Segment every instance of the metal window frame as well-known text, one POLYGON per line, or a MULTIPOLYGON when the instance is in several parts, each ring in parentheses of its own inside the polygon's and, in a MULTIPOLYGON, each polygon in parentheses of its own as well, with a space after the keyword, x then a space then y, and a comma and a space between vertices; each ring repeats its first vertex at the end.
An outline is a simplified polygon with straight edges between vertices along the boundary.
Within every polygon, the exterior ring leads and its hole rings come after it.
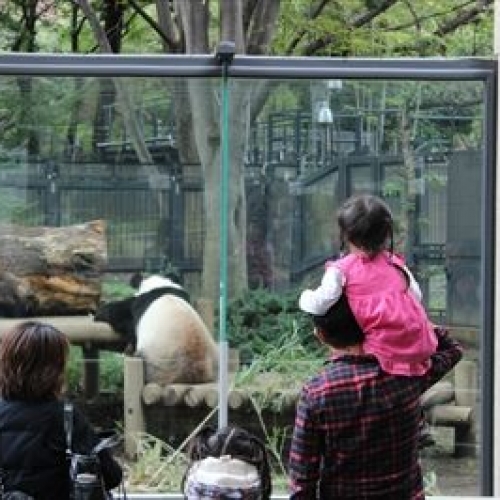
MULTIPOLYGON (((483 236, 481 269, 482 285, 480 391, 481 391, 480 484, 482 495, 489 496, 493 495, 494 380, 494 280, 487 278, 494 276, 495 224, 495 195, 496 177, 495 168, 496 154, 497 66, 495 61, 486 59, 410 58, 387 59, 271 57, 236 56, 227 70, 229 79, 356 79, 371 80, 480 81, 484 81, 485 129, 484 173, 481 196, 482 202, 481 229, 483 236)), ((0 75, 67 76, 168 77, 217 78, 222 76, 223 69, 214 55, 85 55, 63 54, 16 54, 0 54, 0 75)))

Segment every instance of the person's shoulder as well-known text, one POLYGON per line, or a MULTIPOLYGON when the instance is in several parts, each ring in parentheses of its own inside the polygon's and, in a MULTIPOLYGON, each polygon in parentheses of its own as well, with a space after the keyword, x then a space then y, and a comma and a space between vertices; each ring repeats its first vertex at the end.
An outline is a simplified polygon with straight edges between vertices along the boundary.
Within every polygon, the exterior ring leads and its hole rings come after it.
POLYGON ((23 412, 31 414, 43 415, 57 413, 62 408, 62 404, 59 400, 54 398, 54 399, 30 401, 31 400, 10 400, 0 399, 0 410, 5 411, 11 411, 16 413, 23 412))
POLYGON ((377 361, 373 356, 357 355, 342 355, 342 356, 330 358, 318 372, 310 377, 303 385, 303 390, 312 396, 318 394, 322 394, 327 390, 333 390, 337 388, 352 384, 355 385, 361 376, 361 372, 368 374, 370 372, 378 373, 379 370, 377 361))

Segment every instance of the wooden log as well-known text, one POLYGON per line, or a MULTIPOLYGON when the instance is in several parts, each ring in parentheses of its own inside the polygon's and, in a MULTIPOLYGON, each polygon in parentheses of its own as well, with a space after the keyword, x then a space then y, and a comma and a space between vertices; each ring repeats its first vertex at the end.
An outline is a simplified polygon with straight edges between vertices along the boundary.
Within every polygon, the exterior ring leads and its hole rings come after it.
MULTIPOLYGON (((51 325, 61 331, 67 336, 71 343, 75 345, 86 346, 90 343, 98 346, 102 349, 117 350, 123 348, 124 342, 120 335, 113 330, 108 323, 100 322, 95 322, 90 314, 83 316, 53 316, 49 317, 43 316, 31 318, 31 320, 37 321, 51 325)), ((0 339, 6 331, 27 320, 24 318, 0 318, 0 339)))
MULTIPOLYGON (((476 437, 476 433, 472 422, 470 426, 459 426, 455 428, 454 452, 454 456, 458 458, 463 457, 473 457, 477 456, 478 444, 476 437)), ((473 413, 472 420, 474 420, 474 411, 473 413)))
MULTIPOLYGON (((478 392, 479 392, 478 381, 478 371, 476 362, 468 360, 461 360, 455 368, 454 372, 455 380, 455 397, 457 405, 468 406, 472 408, 476 408, 478 392)), ((455 446, 454 455, 457 457, 473 457, 477 455, 477 435, 475 417, 475 413, 473 411, 471 425, 459 427, 455 431, 455 446)))
POLYGON ((145 431, 145 418, 141 395, 144 384, 144 368, 142 358, 137 356, 126 356, 124 363, 124 415, 125 453, 128 458, 135 459, 138 452, 138 436, 145 431))
POLYGON ((162 388, 159 384, 152 382, 145 384, 142 390, 142 401, 148 406, 159 402, 162 398, 163 392, 162 388))
POLYGON ((204 401, 205 403, 208 407, 213 408, 217 407, 219 399, 219 395, 217 386, 212 386, 214 387, 210 387, 206 388, 204 395, 204 401))
POLYGON ((421 405, 424 410, 426 410, 437 404, 445 404, 450 402, 454 400, 455 396, 455 390, 451 382, 445 381, 443 382, 439 382, 434 385, 423 394, 421 400, 421 405))
POLYGON ((243 391, 238 389, 233 389, 229 391, 228 398, 228 405, 231 409, 235 410, 240 409, 245 406, 249 404, 249 398, 247 394, 243 391))
POLYGON ((162 403, 166 406, 174 406, 183 402, 186 394, 190 389, 192 385, 186 384, 171 384, 163 387, 162 398, 162 403))
POLYGON ((432 425, 449 427, 470 426, 472 422, 473 414, 473 409, 469 407, 450 405, 435 405, 428 411, 429 419, 432 425))
POLYGON ((107 261, 107 253, 104 221, 93 221, 88 223, 62 227, 30 227, 15 225, 0 225, 0 315, 10 317, 30 317, 38 315, 57 315, 85 313, 96 310, 101 294, 101 273, 107 261))
POLYGON ((477 346, 479 341, 480 334, 478 328, 470 327, 450 326, 446 328, 448 328, 451 336, 462 344, 469 346, 477 346))
POLYGON ((201 405, 206 403, 205 399, 209 391, 217 390, 214 383, 204 383, 200 384, 192 385, 186 393, 184 397, 184 401, 186 405, 194 408, 201 405))
POLYGON ((478 394, 478 376, 476 363, 468 360, 461 360, 454 369, 455 385, 455 394, 457 405, 474 407, 476 403, 476 399, 478 394))

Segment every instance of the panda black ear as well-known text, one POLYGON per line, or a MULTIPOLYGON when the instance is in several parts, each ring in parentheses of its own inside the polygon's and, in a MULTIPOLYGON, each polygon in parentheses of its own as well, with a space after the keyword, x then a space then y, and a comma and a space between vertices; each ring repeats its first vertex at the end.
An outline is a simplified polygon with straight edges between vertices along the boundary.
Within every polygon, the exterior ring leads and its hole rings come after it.
POLYGON ((130 278, 129 282, 130 286, 134 288, 134 289, 138 289, 143 279, 142 273, 138 272, 135 272, 130 278))
POLYGON ((177 284, 182 286, 183 285, 181 276, 177 273, 173 271, 169 271, 169 272, 165 274, 165 278, 169 279, 173 282, 177 284))

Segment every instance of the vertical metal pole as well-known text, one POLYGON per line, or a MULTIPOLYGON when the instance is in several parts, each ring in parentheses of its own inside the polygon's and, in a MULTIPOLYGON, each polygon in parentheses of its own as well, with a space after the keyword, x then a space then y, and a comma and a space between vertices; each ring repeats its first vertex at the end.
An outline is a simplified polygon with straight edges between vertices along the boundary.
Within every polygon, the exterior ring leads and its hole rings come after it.
POLYGON ((227 290, 228 268, 228 222, 229 200, 228 194, 229 184, 229 100, 228 77, 228 61, 223 61, 222 70, 221 95, 222 104, 221 109, 221 126, 222 130, 221 141, 221 172, 220 195, 220 269, 219 322, 220 326, 219 335, 219 403, 218 422, 219 428, 227 426, 228 420, 228 352, 227 329, 227 290))
POLYGON ((484 148, 484 164, 482 182, 482 193, 481 238, 482 251, 481 270, 482 299, 481 322, 481 337, 480 392, 481 396, 480 439, 479 447, 480 455, 481 495, 490 497, 494 491, 495 472, 494 467, 494 402, 496 394, 493 377, 495 366, 494 352, 495 316, 495 282, 493 278, 495 269, 495 256, 496 228, 495 209, 496 163, 497 152, 496 148, 497 122, 496 112, 497 108, 497 78, 496 74, 486 78, 484 92, 485 127, 484 148))

